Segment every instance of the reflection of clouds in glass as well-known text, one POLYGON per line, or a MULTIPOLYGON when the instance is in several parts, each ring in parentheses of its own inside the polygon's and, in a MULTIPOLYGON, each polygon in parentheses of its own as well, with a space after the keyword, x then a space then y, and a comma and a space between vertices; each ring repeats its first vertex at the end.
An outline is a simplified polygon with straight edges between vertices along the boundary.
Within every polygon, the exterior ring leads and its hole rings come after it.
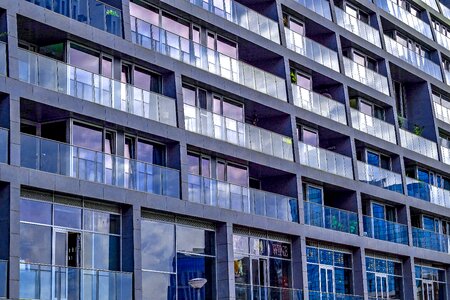
POLYGON ((20 227, 20 253, 21 259, 27 262, 41 263, 45 263, 49 264, 51 261, 50 255, 51 247, 51 228, 35 225, 25 224, 21 224, 20 227))
POLYGON ((73 124, 73 144, 80 147, 91 149, 97 151, 102 151, 102 131, 89 128, 77 124, 73 124))
POLYGON ((204 251, 205 245, 205 230, 181 226, 177 226, 177 251, 184 251, 198 253, 198 249, 201 249, 201 253, 205 252, 204 251))
POLYGON ((147 221, 142 222, 141 235, 142 268, 152 270, 166 271, 170 272, 174 271, 174 265, 173 267, 175 253, 175 249, 174 245, 175 241, 174 230, 174 225, 147 221))
POLYGON ((144 300, 170 300, 175 299, 175 284, 174 275, 158 273, 148 272, 143 272, 142 275, 143 297, 144 300), (170 284, 171 280, 174 286, 171 291, 170 284))

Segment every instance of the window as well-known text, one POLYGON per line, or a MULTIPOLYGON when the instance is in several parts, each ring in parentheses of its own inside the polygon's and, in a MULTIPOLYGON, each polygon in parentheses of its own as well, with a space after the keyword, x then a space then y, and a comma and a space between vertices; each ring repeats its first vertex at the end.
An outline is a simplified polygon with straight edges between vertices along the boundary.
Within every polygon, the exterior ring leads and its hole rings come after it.
POLYGON ((207 47, 234 59, 238 59, 238 48, 237 43, 223 37, 217 34, 212 32, 208 32, 207 37, 207 47))
POLYGON ((391 160, 389 156, 370 150, 366 150, 366 160, 367 164, 382 168, 387 170, 391 170, 391 160))
POLYGON ((434 299, 445 299, 446 295, 446 279, 445 270, 442 268, 432 266, 424 265, 415 265, 415 271, 417 294, 417 298, 415 298, 419 300, 434 299))
POLYGON ((126 158, 133 159, 151 164, 162 166, 165 166, 166 163, 165 158, 166 150, 164 145, 154 142, 138 138, 126 136, 125 139, 125 149, 124 153, 126 158))
POLYGON ((430 51, 422 45, 414 40, 413 40, 409 38, 403 34, 397 31, 393 31, 391 34, 394 40, 395 40, 400 44, 406 48, 407 48, 424 57, 429 59, 430 57, 430 51))
POLYGON ((217 95, 213 95, 213 113, 218 114, 228 118, 242 122, 244 121, 245 113, 243 104, 233 101, 229 100, 217 95))
POLYGON ((367 288, 368 288, 369 298, 384 299, 396 299, 394 300, 402 299, 402 280, 403 282, 402 273, 402 263, 397 260, 389 258, 376 256, 367 256, 366 259, 367 288))
POLYGON ((315 186, 308 184, 305 187, 305 201, 310 202, 321 205, 323 204, 323 189, 320 187, 315 186))
POLYGON ((407 118, 407 102, 405 90, 405 86, 401 83, 397 81, 393 81, 394 88, 395 100, 396 100, 397 112, 400 117, 407 118))
POLYGON ((188 171, 190 174, 199 175, 207 178, 211 177, 211 163, 210 158, 196 154, 192 153, 188 153, 188 171))
POLYGON ((285 16, 286 19, 287 17, 288 23, 288 28, 297 33, 303 36, 305 35, 305 24, 302 22, 290 16, 285 16))
POLYGON ((248 186, 249 182, 248 170, 247 167, 227 162, 221 161, 216 162, 216 175, 218 180, 229 182, 229 183, 242 186, 248 186))
POLYGON ((300 128, 300 137, 302 142, 309 145, 316 147, 320 146, 319 145, 319 136, 317 131, 309 128, 302 126, 300 128))
POLYGON ((183 100, 186 104, 204 109, 208 109, 207 97, 207 93, 206 90, 205 90, 188 85, 183 84, 182 92, 183 94, 183 100))
POLYGON ((112 58, 91 50, 85 48, 77 45, 73 43, 70 43, 68 57, 69 55, 68 63, 71 65, 81 69, 95 74, 99 74, 107 77, 112 78, 113 68, 113 62, 112 58))
POLYGON ((392 222, 396 222, 397 220, 396 208, 392 206, 387 205, 375 202, 371 202, 371 207, 372 211, 371 214, 373 218, 381 219, 386 220, 392 222))
POLYGON ((369 24, 369 14, 354 6, 346 2, 344 6, 344 9, 346 13, 355 18, 367 24, 369 24))
POLYGON ((298 71, 291 70, 293 71, 290 72, 295 72, 296 80, 296 84, 301 87, 305 89, 310 90, 312 89, 312 81, 311 76, 305 74, 298 71))
POLYGON ((358 51, 352 49, 352 57, 354 62, 376 72, 377 72, 378 66, 377 67, 378 63, 377 60, 369 56, 358 51))

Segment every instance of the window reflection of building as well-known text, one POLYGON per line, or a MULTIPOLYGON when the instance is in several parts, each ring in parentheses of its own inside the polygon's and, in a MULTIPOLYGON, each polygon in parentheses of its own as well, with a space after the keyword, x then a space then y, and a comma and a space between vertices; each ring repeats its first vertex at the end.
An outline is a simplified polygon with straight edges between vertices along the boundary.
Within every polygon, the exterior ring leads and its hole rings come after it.
POLYGON ((442 268, 430 265, 424 264, 417 264, 415 267, 415 271, 417 294, 417 300, 421 300, 436 299, 434 300, 446 299, 446 271, 442 268))
POLYGON ((200 291, 201 300, 214 299, 216 294, 215 286, 215 236, 214 227, 209 224, 183 220, 168 217, 163 219, 147 213, 141 224, 141 240, 143 280, 143 299, 154 300, 197 300, 197 291, 189 285, 189 280, 196 278, 204 278, 208 281, 200 291))
POLYGON ((402 299, 402 279, 403 281, 402 272, 402 263, 396 258, 377 256, 379 255, 368 255, 366 258, 366 269, 369 298, 380 299, 402 299))

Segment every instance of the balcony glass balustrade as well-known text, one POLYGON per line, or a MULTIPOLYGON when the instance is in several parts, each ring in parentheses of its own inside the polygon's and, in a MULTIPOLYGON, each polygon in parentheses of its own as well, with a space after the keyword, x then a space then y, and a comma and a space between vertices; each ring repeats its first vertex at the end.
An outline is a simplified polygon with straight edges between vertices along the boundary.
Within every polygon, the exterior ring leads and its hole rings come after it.
POLYGON ((399 129, 400 135, 401 146, 418 153, 433 159, 438 160, 438 156, 437 143, 429 140, 410 132, 401 128, 399 129))
POLYGON ((176 170, 144 162, 95 151, 26 134, 21 134, 21 166, 27 168, 72 177, 83 180, 111 185, 134 190, 178 198, 180 197, 180 175, 178 170, 176 170))
POLYGON ((314 226, 357 235, 358 233, 358 216, 356 213, 336 208, 324 206, 311 202, 304 202, 305 224, 314 226))
MULTIPOLYGON (((440 81, 442 81, 441 67, 437 64, 428 59, 412 50, 409 49, 386 35, 384 35, 386 50, 389 53, 410 64, 415 67, 440 81)), ((385 1, 391 1, 387 0, 385 1)))
POLYGON ((343 10, 336 6, 335 8, 336 18, 336 23, 340 26, 351 32, 372 44, 380 48, 382 47, 381 42, 380 32, 375 28, 363 22, 347 13, 343 10))
POLYGON ((296 289, 275 287, 259 286, 243 284, 235 284, 236 295, 236 299, 243 300, 256 300, 254 299, 263 300, 273 300, 277 299, 284 300, 303 300, 303 294, 302 290, 296 289))
POLYGON ((257 34, 276 43, 280 44, 280 36, 278 28, 278 23, 271 19, 233 0, 187 0, 187 1, 208 11, 257 34))
POLYGON ((449 8, 441 2, 442 0, 439 1, 439 2, 442 13, 447 19, 450 19, 450 8, 449 8))
POLYGON ((309 293, 309 300, 362 300, 365 298, 362 296, 346 294, 328 293, 317 291, 310 290, 308 293, 309 293))
POLYGON ((401 7, 395 2, 391 0, 374 0, 374 3, 379 7, 399 20, 411 28, 424 35, 430 39, 434 39, 433 38, 430 25, 420 19, 401 7))
POLYGON ((0 163, 8 163, 8 156, 9 150, 8 152, 9 146, 9 132, 7 129, 1 128, 0 129, 0 163))
POLYGON ((402 244, 408 245, 408 226, 406 225, 381 219, 375 218, 368 216, 363 216, 364 236, 376 239, 402 244))
POLYGON ((74 300, 91 299, 107 299, 111 300, 132 299, 133 295, 132 273, 85 269, 71 267, 67 267, 25 263, 20 263, 20 293, 19 299, 70 299, 74 300))
POLYGON ((433 101, 436 118, 440 120, 449 124, 450 124, 450 108, 448 108, 438 103, 433 101))
POLYGON ((445 69, 444 68, 444 72, 445 80, 447 85, 450 85, 450 71, 449 71, 445 69))
POLYGON ((185 126, 186 130, 221 140, 256 151, 287 160, 293 161, 293 150, 292 139, 288 137, 245 123, 213 113, 203 109, 185 104, 184 106, 185 122, 185 126))
POLYGON ((358 168, 358 178, 360 181, 386 189, 400 193, 403 193, 403 186, 402 179, 401 175, 382 168, 367 164, 358 160, 357 166, 358 168))
POLYGON ((343 57, 345 75, 369 87, 386 95, 389 95, 389 87, 387 77, 384 76, 365 67, 365 66, 361 65, 346 57, 343 57))
POLYGON ((141 46, 206 71, 260 92, 279 99, 283 101, 287 101, 286 88, 286 82, 284 79, 228 56, 171 32, 137 18, 131 16, 131 20, 132 42, 141 46))
POLYGON ((446 164, 450 165, 450 142, 446 139, 440 138, 441 151, 442 157, 442 162, 446 164))
POLYGON ((293 97, 294 101, 294 105, 335 121, 345 125, 347 125, 345 110, 345 105, 339 102, 325 96, 301 87, 295 84, 292 84, 293 97))
POLYGON ((65 16, 83 23, 89 24, 91 26, 118 36, 122 37, 122 11, 117 8, 96 0, 82 0, 54 1, 48 0, 44 1, 40 0, 25 0, 27 1, 65 16))
POLYGON ((341 72, 340 71, 337 52, 334 51, 300 34, 285 27, 285 31, 287 47, 289 49, 318 63, 337 72, 341 72))
POLYGON ((169 125, 176 126, 176 115, 175 100, 171 98, 152 92, 148 91, 96 74, 81 69, 30 51, 19 49, 18 53, 19 61, 19 80, 61 93, 133 114, 169 125))
POLYGON ((327 19, 332 20, 331 10, 329 1, 327 0, 293 0, 295 1, 301 5, 309 9, 326 18, 327 19))
POLYGON ((420 0, 432 8, 437 11, 439 11, 436 1, 437 0, 420 0))
POLYGON ((437 43, 445 48, 450 51, 450 38, 443 34, 439 31, 438 30, 434 30, 436 37, 436 39, 437 43))
POLYGON ((407 186, 408 196, 414 197, 437 205, 445 207, 450 208, 450 191, 447 190, 409 177, 406 177, 406 182, 407 186))
POLYGON ((352 162, 351 158, 340 154, 335 152, 309 145, 299 141, 300 164, 304 165, 330 173, 348 178, 353 179, 353 169, 352 162))
POLYGON ((188 174, 189 197, 189 201, 203 204, 232 210, 250 214, 263 216, 291 222, 299 222, 298 213, 298 204, 297 199, 291 197, 254 189, 196 175, 188 174))
POLYGON ((367 115, 355 109, 351 108, 350 109, 352 121, 352 126, 353 128, 384 140, 391 143, 396 144, 396 140, 395 129, 394 125, 381 120, 369 115, 367 115))
POLYGON ((431 231, 420 229, 421 228, 412 227, 412 231, 413 243, 414 247, 417 247, 440 252, 449 253, 449 246, 450 236, 431 231))
POLYGON ((3 42, 0 42, 0 75, 2 76, 6 76, 7 74, 7 44, 3 42))

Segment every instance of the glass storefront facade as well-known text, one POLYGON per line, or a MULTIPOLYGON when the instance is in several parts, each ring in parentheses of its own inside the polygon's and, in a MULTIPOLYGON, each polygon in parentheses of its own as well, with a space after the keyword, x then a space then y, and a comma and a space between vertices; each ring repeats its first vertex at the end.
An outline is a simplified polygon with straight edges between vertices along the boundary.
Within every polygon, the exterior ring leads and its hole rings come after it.
POLYGON ((369 299, 402 299, 402 263, 397 260, 389 258, 376 256, 366 256, 366 270, 369 299))
POLYGON ((445 270, 440 268, 430 266, 420 265, 416 265, 415 268, 416 285, 417 291, 417 300, 426 300, 430 299, 439 300, 446 300, 446 277, 445 270))

